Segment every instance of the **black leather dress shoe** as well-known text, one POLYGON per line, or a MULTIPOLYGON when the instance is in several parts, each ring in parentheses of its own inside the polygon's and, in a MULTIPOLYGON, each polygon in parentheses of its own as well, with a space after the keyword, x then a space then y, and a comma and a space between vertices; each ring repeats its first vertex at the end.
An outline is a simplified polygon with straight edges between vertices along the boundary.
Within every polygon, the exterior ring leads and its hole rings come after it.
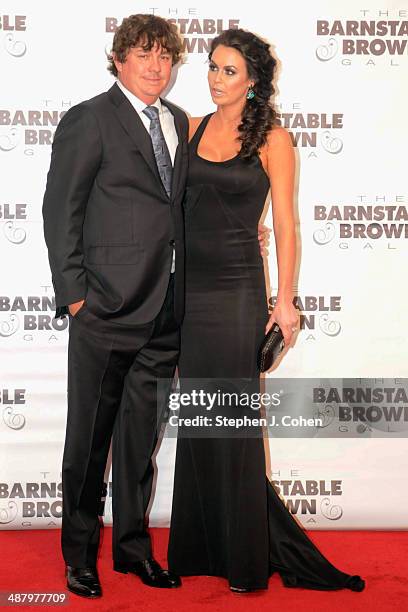
POLYGON ((66 566, 67 588, 73 593, 82 597, 93 598, 101 597, 102 593, 101 587, 98 576, 97 571, 95 567, 85 568, 78 568, 66 566))
POLYGON ((123 573, 132 573, 140 577, 143 583, 151 587, 164 588, 173 588, 181 586, 181 580, 178 576, 166 570, 162 569, 158 562, 154 558, 127 564, 114 563, 114 570, 123 573))

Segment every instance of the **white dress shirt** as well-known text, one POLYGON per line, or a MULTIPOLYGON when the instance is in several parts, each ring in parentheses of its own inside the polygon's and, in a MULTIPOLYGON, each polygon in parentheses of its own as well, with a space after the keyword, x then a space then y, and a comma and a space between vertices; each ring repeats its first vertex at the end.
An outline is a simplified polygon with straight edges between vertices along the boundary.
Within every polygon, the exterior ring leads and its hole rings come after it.
MULTIPOLYGON (((164 137, 169 151, 173 166, 176 151, 178 144, 178 138, 174 123, 174 118, 171 112, 166 106, 161 104, 160 97, 150 106, 155 106, 159 111, 159 119, 164 137)), ((149 134, 150 134, 150 119, 143 112, 147 105, 125 87, 118 78, 117 84, 122 91, 129 100, 136 111, 149 134)))
MULTIPOLYGON (((160 98, 157 98, 157 100, 149 106, 155 106, 159 111, 159 119, 162 130, 169 152, 173 166, 177 147, 178 145, 178 138, 174 122, 174 118, 171 112, 166 106, 161 104, 160 98)), ((117 85, 128 99, 139 116, 148 133, 150 134, 150 119, 143 111, 147 105, 123 85, 119 79, 117 79, 117 85)), ((173 247, 173 257, 172 261, 171 272, 175 272, 175 251, 173 247)))

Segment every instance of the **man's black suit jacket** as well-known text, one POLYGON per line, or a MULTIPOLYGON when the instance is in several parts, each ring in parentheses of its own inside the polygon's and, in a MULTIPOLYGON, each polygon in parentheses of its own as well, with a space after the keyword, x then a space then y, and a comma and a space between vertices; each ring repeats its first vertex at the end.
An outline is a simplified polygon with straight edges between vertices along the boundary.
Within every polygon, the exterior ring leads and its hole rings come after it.
POLYGON ((187 158, 188 120, 183 111, 169 102, 162 100, 172 113, 179 141, 174 162, 171 197, 167 196, 159 175, 150 136, 130 102, 115 83, 109 91, 72 107, 60 121, 55 135, 43 206, 44 230, 56 299, 57 317, 67 312, 67 305, 85 299, 87 308, 98 317, 124 324, 137 325, 152 321, 162 306, 168 285, 174 245, 176 254, 175 295, 175 315, 178 322, 182 320, 184 305, 184 229, 182 205, 187 173, 187 158))

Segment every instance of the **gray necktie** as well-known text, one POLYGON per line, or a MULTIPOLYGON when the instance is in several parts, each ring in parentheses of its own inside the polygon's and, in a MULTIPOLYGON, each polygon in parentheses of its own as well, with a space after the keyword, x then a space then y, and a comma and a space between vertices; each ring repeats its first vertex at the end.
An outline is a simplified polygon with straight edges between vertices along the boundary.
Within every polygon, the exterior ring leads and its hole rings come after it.
POLYGON ((173 171, 170 154, 161 128, 159 117, 159 111, 157 107, 151 106, 147 106, 142 112, 150 118, 150 134, 159 174, 168 196, 170 197, 171 190, 172 172, 173 171))

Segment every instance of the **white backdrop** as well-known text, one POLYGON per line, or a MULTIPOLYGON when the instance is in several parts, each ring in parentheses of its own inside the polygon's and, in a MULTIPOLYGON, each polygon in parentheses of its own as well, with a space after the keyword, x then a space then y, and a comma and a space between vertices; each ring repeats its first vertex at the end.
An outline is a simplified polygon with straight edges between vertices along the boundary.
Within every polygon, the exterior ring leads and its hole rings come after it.
MULTIPOLYGON (((188 4, 156 1, 157 8, 128 1, 86 3, 75 0, 64 6, 53 1, 5 0, 0 9, 0 55, 1 77, 0 118, 0 250, 1 254, 0 299, 0 529, 51 528, 61 524, 60 469, 66 412, 66 376, 67 320, 53 321, 53 293, 42 229, 41 208, 53 132, 62 113, 74 104, 108 89, 113 81, 106 69, 105 50, 110 48, 114 23, 135 12, 153 12, 178 21, 190 51, 185 64, 180 67, 167 97, 197 117, 214 109, 206 85, 206 49, 214 31, 234 25, 249 29, 268 39, 279 62, 276 103, 282 115, 282 123, 293 133, 299 170, 296 203, 299 221, 300 266, 296 289, 302 314, 302 332, 272 377, 407 377, 406 265, 408 226, 406 169, 406 75, 408 64, 408 1, 357 4, 354 0, 322 0, 258 3, 206 0, 188 4), (347 221, 350 211, 358 216, 347 221)), ((386 433, 380 440, 365 430, 360 437, 273 439, 269 442, 273 478, 305 527, 321 529, 372 528, 406 528, 408 456, 406 439, 399 434, 386 433), (306 494, 311 481, 320 482, 318 494, 306 494), (335 480, 338 494, 330 493, 335 480)), ((169 524, 175 440, 164 439, 157 460, 159 473, 151 518, 152 525, 169 524)), ((268 264, 272 290, 276 295, 276 264, 272 245, 268 264)), ((111 509, 109 492, 107 500, 108 521, 111 509)))

